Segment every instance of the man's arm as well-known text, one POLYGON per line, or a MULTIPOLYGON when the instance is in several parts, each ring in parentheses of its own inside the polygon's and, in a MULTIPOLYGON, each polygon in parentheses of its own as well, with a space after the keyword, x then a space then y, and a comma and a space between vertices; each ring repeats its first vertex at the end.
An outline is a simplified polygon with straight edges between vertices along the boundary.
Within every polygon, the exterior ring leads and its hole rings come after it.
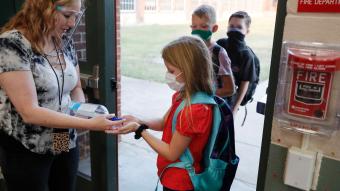
POLYGON ((231 62, 229 57, 225 49, 223 48, 221 48, 218 56, 220 66, 219 68, 218 75, 221 79, 222 85, 222 87, 217 89, 216 94, 221 97, 228 97, 232 96, 235 92, 235 87, 234 80, 231 68, 231 62))
POLYGON ((241 104, 248 90, 248 89, 250 82, 254 81, 256 76, 256 73, 254 57, 248 52, 243 52, 242 57, 241 61, 240 59, 241 65, 241 75, 240 84, 238 88, 237 95, 233 110, 233 114, 236 115, 237 112, 239 107, 241 104))
POLYGON ((240 106, 244 97, 245 96, 248 89, 249 83, 249 81, 241 81, 240 85, 238 89, 236 101, 233 108, 233 115, 235 116, 238 110, 238 109, 240 106))
POLYGON ((235 93, 234 80, 232 75, 223 75, 222 77, 221 75, 222 87, 216 90, 216 94, 221 97, 229 97, 233 95, 235 93))

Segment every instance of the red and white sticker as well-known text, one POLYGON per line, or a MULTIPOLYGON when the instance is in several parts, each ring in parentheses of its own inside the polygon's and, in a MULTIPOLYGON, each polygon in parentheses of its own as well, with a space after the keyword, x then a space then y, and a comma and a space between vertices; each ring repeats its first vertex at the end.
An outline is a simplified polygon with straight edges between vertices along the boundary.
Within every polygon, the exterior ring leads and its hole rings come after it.
POLYGON ((334 13, 340 13, 340 0, 298 0, 298 7, 297 11, 300 12, 315 12, 334 13))
POLYGON ((322 120, 326 118, 327 111, 334 72, 337 70, 336 66, 340 60, 340 56, 335 56, 334 52, 318 52, 319 56, 314 52, 306 50, 290 49, 288 51, 288 63, 292 70, 292 77, 290 89, 290 93, 288 109, 288 113, 295 115, 322 120))

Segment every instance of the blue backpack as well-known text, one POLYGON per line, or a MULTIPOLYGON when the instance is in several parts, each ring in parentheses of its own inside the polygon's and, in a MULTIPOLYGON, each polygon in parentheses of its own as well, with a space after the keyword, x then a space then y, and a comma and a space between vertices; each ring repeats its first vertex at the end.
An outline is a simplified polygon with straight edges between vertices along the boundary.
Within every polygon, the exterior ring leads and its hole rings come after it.
MULTIPOLYGON (((214 105, 213 110, 213 124, 208 142, 204 150, 203 161, 204 171, 197 175, 193 167, 194 160, 188 147, 180 157, 181 162, 173 163, 167 166, 160 175, 160 180, 162 175, 166 169, 174 167, 179 168, 186 169, 191 179, 195 191, 229 191, 235 175, 239 161, 239 157, 235 153, 234 125, 232 112, 225 101, 217 96, 210 96, 207 94, 202 92, 198 92, 191 97, 191 104, 209 104, 214 105)), ((172 132, 176 131, 175 130, 177 117, 179 113, 185 106, 185 102, 183 100, 176 110, 172 122, 172 132)), ((158 182, 157 184, 156 191, 158 187, 158 182)))

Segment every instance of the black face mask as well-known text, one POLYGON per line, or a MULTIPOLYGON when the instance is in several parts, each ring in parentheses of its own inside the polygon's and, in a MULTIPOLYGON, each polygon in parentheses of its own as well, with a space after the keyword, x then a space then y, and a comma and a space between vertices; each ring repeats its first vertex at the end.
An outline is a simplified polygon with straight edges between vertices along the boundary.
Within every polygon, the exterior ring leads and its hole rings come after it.
POLYGON ((239 31, 240 30, 236 28, 233 28, 229 29, 227 33, 226 33, 229 38, 237 40, 243 41, 245 37, 245 35, 239 31))

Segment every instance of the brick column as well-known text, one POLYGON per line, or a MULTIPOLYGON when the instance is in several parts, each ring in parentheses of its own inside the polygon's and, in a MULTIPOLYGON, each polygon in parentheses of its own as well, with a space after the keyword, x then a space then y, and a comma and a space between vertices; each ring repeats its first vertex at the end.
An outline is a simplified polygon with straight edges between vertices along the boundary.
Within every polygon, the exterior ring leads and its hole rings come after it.
MULTIPOLYGON (((143 23, 144 21, 145 4, 145 0, 137 0, 136 3, 136 19, 137 23, 143 23)), ((117 0, 117 3, 121 1, 119 0, 117 0)), ((117 12, 119 12, 118 10, 117 12)))
POLYGON ((263 0, 262 11, 274 11, 276 10, 277 2, 278 1, 274 2, 273 0, 263 0))
POLYGON ((193 7, 192 2, 191 0, 185 0, 185 10, 186 20, 191 21, 193 7))

